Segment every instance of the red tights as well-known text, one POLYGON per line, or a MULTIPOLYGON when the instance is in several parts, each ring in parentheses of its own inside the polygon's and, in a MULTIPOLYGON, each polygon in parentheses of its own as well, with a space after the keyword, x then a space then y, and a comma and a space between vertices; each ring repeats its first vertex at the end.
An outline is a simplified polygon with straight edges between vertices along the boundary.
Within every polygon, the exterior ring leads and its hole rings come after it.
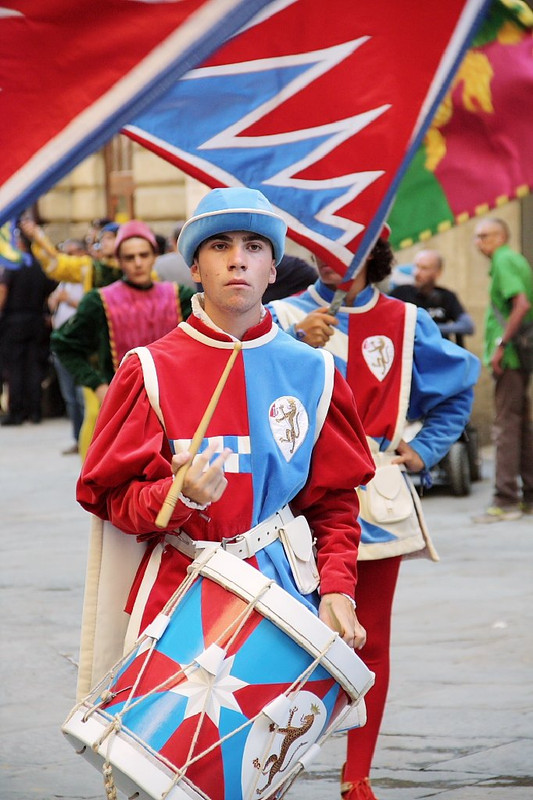
POLYGON ((347 757, 344 772, 344 781, 352 781, 368 777, 383 715, 389 683, 390 660, 389 656, 392 607, 395 589, 401 560, 401 556, 379 560, 358 562, 358 580, 356 590, 357 614, 359 622, 364 626, 367 632, 367 643, 358 654, 369 668, 376 673, 375 684, 365 696, 368 720, 365 726, 349 731, 347 737, 347 757))

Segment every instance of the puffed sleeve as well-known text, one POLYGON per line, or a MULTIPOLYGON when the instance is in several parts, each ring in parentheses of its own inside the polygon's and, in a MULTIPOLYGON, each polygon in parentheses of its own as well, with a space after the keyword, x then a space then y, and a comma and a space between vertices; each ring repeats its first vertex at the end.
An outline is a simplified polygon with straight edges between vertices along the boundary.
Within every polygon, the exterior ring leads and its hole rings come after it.
POLYGON ((410 444, 415 449, 429 469, 441 460, 461 434, 470 417, 473 401, 473 389, 478 379, 481 365, 479 359, 467 350, 443 338, 437 326, 424 309, 418 309, 415 334, 413 372, 408 417, 410 421, 421 420, 424 426, 410 444))
MULTIPOLYGON (((104 519, 108 519, 117 527, 125 532, 141 535, 156 531, 155 520, 172 481, 170 464, 172 456, 164 431, 148 400, 145 389, 140 364, 136 356, 131 355, 120 367, 112 381, 100 411, 94 435, 77 484, 77 499, 86 510, 104 519)), ((166 529, 171 530, 183 524, 192 513, 179 501, 166 529)))
POLYGON ((101 332, 108 329, 103 304, 98 290, 92 290, 83 296, 74 315, 69 318, 61 327, 52 332, 51 339, 51 348, 74 378, 77 384, 88 387, 94 390, 100 385, 108 382, 109 377, 104 369, 96 369, 93 365, 90 357, 99 351, 101 332))

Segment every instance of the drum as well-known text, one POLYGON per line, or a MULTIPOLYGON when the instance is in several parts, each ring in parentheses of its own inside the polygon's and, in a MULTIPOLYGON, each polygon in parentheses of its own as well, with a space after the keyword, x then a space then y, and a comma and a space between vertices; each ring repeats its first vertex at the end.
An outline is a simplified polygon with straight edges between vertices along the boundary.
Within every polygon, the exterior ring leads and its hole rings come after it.
POLYGON ((103 771, 109 797, 114 797, 115 786, 139 800, 264 800, 282 797, 300 772, 313 759, 328 736, 352 723, 358 708, 364 708, 363 694, 372 686, 374 676, 343 640, 293 597, 253 567, 219 548, 208 548, 192 563, 186 580, 153 623, 140 636, 132 650, 71 713, 61 729, 76 749, 103 771))

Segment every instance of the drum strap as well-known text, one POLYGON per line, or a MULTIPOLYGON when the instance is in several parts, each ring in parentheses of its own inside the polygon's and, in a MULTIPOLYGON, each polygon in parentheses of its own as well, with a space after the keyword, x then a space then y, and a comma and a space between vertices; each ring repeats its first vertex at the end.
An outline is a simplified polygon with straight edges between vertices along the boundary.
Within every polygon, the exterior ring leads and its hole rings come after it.
MULTIPOLYGON (((246 559, 252 557, 260 550, 279 538, 280 530, 295 518, 288 505, 287 505, 274 514, 248 531, 231 538, 223 538, 219 545, 229 553, 241 559, 246 559)), ((202 549, 214 546, 217 542, 194 540, 181 530, 177 535, 168 534, 164 539, 178 550, 194 560, 202 549)))

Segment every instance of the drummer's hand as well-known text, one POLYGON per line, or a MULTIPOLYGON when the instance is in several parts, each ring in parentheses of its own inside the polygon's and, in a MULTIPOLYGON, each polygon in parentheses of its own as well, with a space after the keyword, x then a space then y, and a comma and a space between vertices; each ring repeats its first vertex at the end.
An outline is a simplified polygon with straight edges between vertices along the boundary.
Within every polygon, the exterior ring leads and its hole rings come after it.
POLYGON ((319 618, 333 630, 338 632, 347 644, 357 650, 361 649, 364 645, 366 641, 366 631, 358 620, 353 605, 346 595, 338 593, 330 593, 322 596, 319 608, 319 618))
MULTIPOLYGON (((205 505, 219 500, 226 488, 228 482, 224 474, 224 464, 233 450, 226 447, 210 465, 209 462, 216 449, 216 443, 212 443, 201 454, 197 455, 186 474, 181 493, 190 500, 199 505, 205 505)), ((183 452, 174 456, 172 460, 172 470, 174 475, 183 464, 190 462, 191 456, 189 452, 183 452)))

